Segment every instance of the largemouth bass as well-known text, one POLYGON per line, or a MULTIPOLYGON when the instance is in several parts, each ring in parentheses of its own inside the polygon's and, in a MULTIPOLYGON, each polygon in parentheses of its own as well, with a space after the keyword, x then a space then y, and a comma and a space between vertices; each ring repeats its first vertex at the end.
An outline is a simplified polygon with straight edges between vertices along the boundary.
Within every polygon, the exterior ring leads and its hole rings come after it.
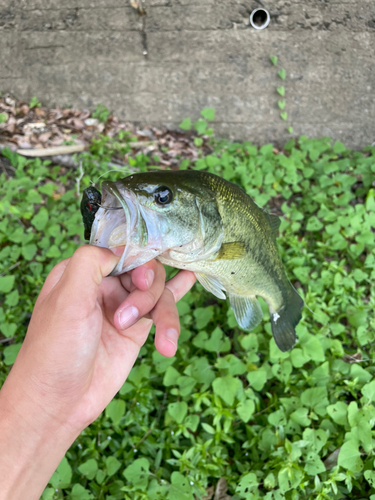
MULTIPOLYGON (((276 236, 280 221, 278 217, 267 213, 255 204, 242 189, 218 176, 200 171, 166 171, 134 174, 115 182, 103 181, 101 206, 97 208, 91 229, 86 226, 86 232, 90 232, 90 244, 108 248, 125 246, 123 253, 112 275, 124 273, 154 258, 169 266, 193 271, 203 287, 222 300, 226 298, 226 292, 238 323, 244 330, 251 330, 259 324, 263 315, 257 297, 262 297, 269 306, 273 336, 277 345, 282 352, 293 348, 296 340, 295 327, 301 318, 301 313, 304 302, 289 281, 278 253, 276 236)), ((81 213, 88 215, 83 201, 81 213)))

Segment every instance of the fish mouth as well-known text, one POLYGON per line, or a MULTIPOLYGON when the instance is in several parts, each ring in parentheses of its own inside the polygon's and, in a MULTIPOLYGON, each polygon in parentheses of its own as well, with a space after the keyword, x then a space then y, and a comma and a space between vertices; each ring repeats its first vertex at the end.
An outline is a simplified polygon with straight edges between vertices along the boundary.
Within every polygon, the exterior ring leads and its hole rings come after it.
POLYGON ((115 276, 131 270, 151 260, 163 252, 162 241, 161 221, 153 212, 140 204, 134 194, 123 186, 115 182, 105 181, 102 185, 102 198, 101 207, 97 212, 91 229, 90 244, 106 248, 125 247, 119 261, 109 276, 115 276))

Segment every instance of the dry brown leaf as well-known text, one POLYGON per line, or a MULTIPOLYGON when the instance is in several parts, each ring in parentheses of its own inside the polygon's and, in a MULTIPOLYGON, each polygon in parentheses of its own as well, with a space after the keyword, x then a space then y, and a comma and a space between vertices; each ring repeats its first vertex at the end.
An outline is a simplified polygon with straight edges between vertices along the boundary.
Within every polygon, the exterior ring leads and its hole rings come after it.
POLYGON ((344 362, 351 364, 356 363, 360 363, 362 360, 362 354, 359 352, 356 353, 352 355, 348 354, 345 354, 342 359, 343 359, 344 362))
POLYGON ((8 120, 4 129, 3 130, 8 132, 12 135, 15 131, 16 125, 16 120, 14 116, 10 116, 8 119, 8 120))
POLYGON ((15 108, 16 102, 14 98, 8 95, 6 95, 4 101, 5 99, 5 103, 9 106, 13 108, 15 108))
POLYGON ((42 134, 39 137, 39 141, 42 143, 44 143, 48 141, 52 134, 51 132, 46 132, 42 134))
POLYGON ((211 486, 207 489, 206 494, 203 498, 202 496, 202 500, 212 500, 214 493, 214 488, 215 487, 211 486))
POLYGON ((51 140, 50 141, 50 145, 53 146, 60 146, 64 141, 65 140, 61 137, 55 137, 51 140))
POLYGON ((214 500, 228 500, 231 498, 227 493, 228 485, 227 487, 227 482, 224 478, 220 478, 216 486, 214 500))
POLYGON ((19 148, 24 149, 31 149, 32 147, 30 143, 25 138, 21 137, 20 138, 17 142, 19 148))
POLYGON ((42 108, 37 107, 32 109, 34 109, 34 111, 35 115, 39 118, 44 118, 46 115, 46 111, 42 108))
POLYGON ((82 130, 83 129, 85 125, 82 119, 76 117, 68 119, 67 123, 73 126, 74 128, 78 130, 82 130))
POLYGON ((28 105, 26 104, 24 104, 20 106, 18 110, 18 113, 24 115, 25 117, 28 113, 30 109, 28 105))

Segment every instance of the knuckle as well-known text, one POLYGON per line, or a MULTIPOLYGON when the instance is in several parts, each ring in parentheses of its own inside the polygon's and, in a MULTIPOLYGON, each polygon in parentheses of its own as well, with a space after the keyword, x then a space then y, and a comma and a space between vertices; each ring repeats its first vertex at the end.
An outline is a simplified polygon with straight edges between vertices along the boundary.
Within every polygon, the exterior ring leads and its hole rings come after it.
POLYGON ((176 293, 172 286, 167 284, 165 287, 165 290, 167 294, 171 297, 176 304, 177 300, 176 293))

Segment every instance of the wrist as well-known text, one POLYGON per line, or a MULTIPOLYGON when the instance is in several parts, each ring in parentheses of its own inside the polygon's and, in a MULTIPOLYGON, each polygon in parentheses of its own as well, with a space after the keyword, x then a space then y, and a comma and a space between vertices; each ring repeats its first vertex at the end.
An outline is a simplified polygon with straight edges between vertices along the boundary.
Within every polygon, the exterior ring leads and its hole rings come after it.
POLYGON ((11 373, 0 392, 0 475, 2 479, 1 483, 0 500, 19 500, 25 498, 38 500, 49 480, 65 453, 79 433, 52 416, 27 394, 27 388, 13 383, 11 373))

